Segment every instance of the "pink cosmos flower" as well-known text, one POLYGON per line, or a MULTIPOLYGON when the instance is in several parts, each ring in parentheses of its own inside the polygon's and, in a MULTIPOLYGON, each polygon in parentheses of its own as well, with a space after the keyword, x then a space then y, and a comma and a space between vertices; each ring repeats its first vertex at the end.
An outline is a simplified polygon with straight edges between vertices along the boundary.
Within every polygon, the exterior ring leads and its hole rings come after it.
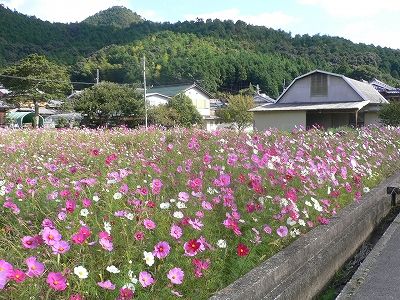
POLYGON ((60 241, 62 237, 60 233, 55 229, 51 229, 47 227, 43 228, 42 237, 44 241, 47 245, 53 245, 58 241, 60 241))
POLYGON ((284 237, 288 234, 288 230, 286 226, 281 226, 277 229, 276 233, 277 231, 277 233, 280 237, 284 237))
POLYGON ((51 288, 57 291, 61 291, 65 290, 67 286, 67 282, 65 277, 59 272, 50 272, 47 277, 47 278, 46 282, 49 284, 50 288, 51 288))
POLYGON ((113 249, 113 245, 112 241, 106 238, 101 238, 99 241, 99 242, 103 249, 104 249, 111 252, 113 249))
POLYGON ((69 300, 84 300, 83 296, 82 296, 79 294, 74 294, 70 296, 69 300))
POLYGON ((110 280, 106 280, 108 281, 99 282, 96 284, 104 289, 113 290, 115 289, 115 285, 113 284, 112 283, 110 280))
POLYGON ((180 268, 175 267, 168 272, 167 276, 170 280, 172 284, 182 284, 184 276, 184 273, 182 269, 180 268))
POLYGON ((70 247, 69 243, 66 241, 61 240, 52 245, 53 254, 62 254, 67 252, 68 250, 69 252, 70 247))
POLYGON ((131 289, 127 288, 121 288, 119 292, 119 296, 118 296, 117 300, 129 300, 133 299, 134 295, 134 293, 131 289))
POLYGON ((163 185, 162 181, 159 179, 153 179, 151 186, 152 188, 152 193, 156 195, 159 194, 163 185))
POLYGON ((37 238, 30 236, 25 236, 21 239, 22 243, 22 246, 27 249, 33 249, 37 247, 38 245, 37 238))
POLYGON ((173 238, 178 239, 181 237, 183 233, 181 227, 178 226, 174 224, 171 227, 170 234, 173 238))
POLYGON ((11 264, 4 260, 0 260, 0 289, 3 289, 5 285, 6 285, 13 273, 13 267, 11 264))
POLYGON ((28 271, 26 273, 27 276, 30 277, 37 277, 41 276, 44 272, 45 268, 44 264, 43 264, 38 261, 37 261, 36 257, 30 257, 25 260, 25 261, 28 267, 28 271))
POLYGON ((47 227, 53 229, 55 228, 54 224, 51 220, 46 218, 46 220, 45 218, 42 222, 42 227, 45 228, 47 227))
POLYGON ((26 277, 26 275, 22 270, 18 269, 14 269, 12 272, 11 276, 9 277, 13 280, 18 283, 20 283, 24 281, 26 277))
POLYGON ((153 284, 155 281, 151 274, 145 271, 143 271, 139 273, 139 281, 144 288, 149 286, 153 284))
POLYGON ((211 203, 206 201, 203 201, 202 204, 202 208, 206 210, 212 210, 212 208, 213 208, 211 203))
POLYGON ((272 233, 272 229, 269 225, 265 225, 263 228, 264 232, 267 234, 271 234, 272 233))
POLYGON ((135 240, 140 241, 144 239, 144 233, 141 231, 137 231, 134 235, 135 240))
POLYGON ((143 225, 144 225, 146 229, 152 230, 156 228, 156 226, 155 222, 151 221, 153 220, 148 219, 144 219, 143 221, 143 225))
POLYGON ((188 223, 192 226, 193 229, 198 230, 202 230, 200 229, 204 226, 202 222, 198 219, 189 219, 188 223))
POLYGON ((188 201, 190 196, 189 195, 188 193, 184 192, 180 192, 178 195, 178 199, 183 202, 187 202, 188 201))
POLYGON ((153 255, 160 259, 162 259, 166 257, 169 253, 171 248, 170 247, 168 243, 164 241, 162 241, 157 244, 156 244, 154 248, 153 255))

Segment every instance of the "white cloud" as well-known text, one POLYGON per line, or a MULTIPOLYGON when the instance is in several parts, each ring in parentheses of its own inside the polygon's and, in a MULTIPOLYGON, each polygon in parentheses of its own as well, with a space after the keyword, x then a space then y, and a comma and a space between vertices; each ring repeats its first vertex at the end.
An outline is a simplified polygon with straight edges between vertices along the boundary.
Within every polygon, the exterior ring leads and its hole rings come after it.
POLYGON ((37 0, 33 1, 25 0, 3 0, 5 5, 10 8, 15 9, 26 14, 35 16, 41 19, 53 22, 78 22, 83 20, 87 17, 112 6, 128 6, 128 0, 71 0, 67 1, 57 0, 37 0))
POLYGON ((318 6, 322 8, 325 12, 332 16, 337 17, 349 18, 356 17, 371 17, 379 14, 383 12, 391 12, 400 11, 400 0, 382 0, 378 1, 374 0, 297 0, 298 3, 305 5, 318 6))
POLYGON ((389 47, 397 49, 400 49, 400 40, 394 38, 398 34, 396 28, 390 29, 382 30, 374 24, 367 24, 364 22, 355 22, 346 25, 337 32, 337 35, 342 36, 351 40, 354 42, 378 45, 389 47))
POLYGON ((201 14, 193 14, 185 15, 185 19, 190 20, 194 20, 198 18, 205 20, 209 19, 232 20, 234 21, 241 20, 253 25, 268 26, 266 27, 280 28, 298 21, 297 18, 291 16, 279 11, 273 12, 263 12, 258 14, 254 14, 250 15, 242 14, 240 10, 236 8, 232 8, 234 9, 229 9, 220 11, 201 14))

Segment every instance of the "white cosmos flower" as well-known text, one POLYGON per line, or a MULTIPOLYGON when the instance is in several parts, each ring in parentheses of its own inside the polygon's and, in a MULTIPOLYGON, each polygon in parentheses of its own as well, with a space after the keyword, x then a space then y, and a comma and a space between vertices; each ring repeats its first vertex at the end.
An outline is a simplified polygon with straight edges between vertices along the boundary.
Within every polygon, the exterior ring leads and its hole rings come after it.
POLYGON ((129 270, 128 272, 128 276, 131 281, 132 284, 137 284, 138 280, 137 278, 134 274, 132 270, 129 270))
POLYGON ((180 211, 175 211, 173 214, 174 217, 180 219, 182 219, 184 216, 182 212, 180 211))
POLYGON ((291 226, 295 225, 297 222, 295 221, 290 217, 288 217, 287 222, 288 225, 291 226))
POLYGON ((299 225, 304 226, 306 225, 305 221, 303 219, 299 219, 298 221, 299 225))
POLYGON ((89 215, 89 210, 85 208, 83 209, 81 209, 80 214, 81 216, 85 217, 89 215))
POLYGON ((78 266, 74 268, 74 274, 78 276, 81 279, 86 279, 88 276, 88 272, 86 268, 82 266, 78 266))
POLYGON ((132 283, 128 283, 126 284, 121 288, 125 289, 129 289, 133 292, 135 292, 135 285, 132 283))
POLYGON ((113 265, 109 266, 105 269, 109 272, 115 274, 120 273, 120 270, 116 267, 113 265))
POLYGON ((164 202, 160 204, 160 208, 163 209, 168 209, 170 207, 170 203, 166 202, 164 202))
POLYGON ((129 220, 133 220, 134 218, 134 214, 132 213, 128 213, 124 216, 129 220))
POLYGON ((118 192, 116 192, 113 196, 114 199, 117 200, 121 199, 122 197, 122 193, 118 192))
POLYGON ((364 193, 368 193, 370 190, 370 188, 368 187, 364 187, 363 190, 364 193))
POLYGON ((104 222, 104 229, 109 235, 111 232, 111 228, 112 228, 110 223, 108 222, 104 222))
POLYGON ((92 198, 94 202, 97 202, 101 199, 96 195, 94 195, 93 198, 92 198))
POLYGON ((219 239, 217 242, 217 246, 220 248, 226 248, 227 246, 226 241, 222 239, 219 239))
POLYGON ((145 262, 148 266, 152 266, 153 265, 155 260, 154 259, 154 255, 150 252, 148 252, 144 251, 143 254, 144 254, 144 258, 145 262))
POLYGON ((186 207, 185 203, 184 203, 180 201, 179 200, 176 204, 177 208, 181 209, 186 208, 186 207))
POLYGON ((3 186, 5 184, 5 180, 0 180, 0 186, 3 186))

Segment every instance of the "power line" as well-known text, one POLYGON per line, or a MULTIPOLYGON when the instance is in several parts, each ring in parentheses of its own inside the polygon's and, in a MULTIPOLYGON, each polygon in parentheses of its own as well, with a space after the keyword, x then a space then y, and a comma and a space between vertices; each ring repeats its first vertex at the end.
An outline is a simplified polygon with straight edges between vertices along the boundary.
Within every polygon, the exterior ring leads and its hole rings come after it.
POLYGON ((91 85, 95 85, 96 83, 83 82, 69 81, 55 80, 47 79, 43 79, 27 77, 14 76, 10 75, 0 74, 0 77, 16 79, 27 80, 35 81, 50 82, 66 83, 75 84, 91 85))

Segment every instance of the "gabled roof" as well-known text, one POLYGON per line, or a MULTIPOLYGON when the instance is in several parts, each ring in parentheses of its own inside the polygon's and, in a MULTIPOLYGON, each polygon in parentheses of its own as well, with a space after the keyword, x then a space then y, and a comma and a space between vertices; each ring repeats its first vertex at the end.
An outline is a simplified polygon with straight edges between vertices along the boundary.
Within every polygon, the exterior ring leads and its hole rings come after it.
POLYGON ((176 85, 163 86, 153 87, 147 90, 148 94, 155 93, 164 95, 170 97, 172 97, 181 93, 183 93, 192 88, 197 88, 207 95, 211 98, 212 96, 209 92, 195 83, 192 84, 176 85))
POLYGON ((385 104, 389 102, 381 95, 376 90, 372 85, 368 83, 364 83, 347 77, 343 75, 329 72, 320 70, 315 70, 308 73, 302 75, 294 79, 291 83, 278 98, 276 102, 278 103, 283 96, 291 87, 296 81, 303 78, 311 75, 315 73, 321 73, 336 77, 341 78, 365 101, 368 101, 373 104, 385 104))

